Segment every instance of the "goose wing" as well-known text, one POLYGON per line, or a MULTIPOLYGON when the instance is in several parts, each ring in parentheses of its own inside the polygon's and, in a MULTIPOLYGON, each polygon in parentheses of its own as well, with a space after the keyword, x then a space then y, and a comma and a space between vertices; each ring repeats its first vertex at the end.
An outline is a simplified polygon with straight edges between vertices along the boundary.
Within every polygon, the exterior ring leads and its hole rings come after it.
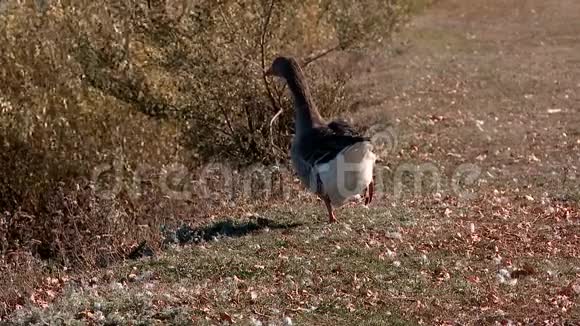
POLYGON ((301 157, 311 166, 327 163, 337 157, 337 155, 345 149, 357 143, 367 141, 370 139, 360 135, 357 131, 345 122, 341 121, 334 121, 326 125, 315 128, 313 128, 311 133, 306 136, 300 147, 301 157))
POLYGON ((332 121, 327 125, 329 129, 331 129, 334 134, 341 135, 346 135, 356 137, 362 137, 362 136, 358 131, 345 121, 343 120, 336 120, 332 121))

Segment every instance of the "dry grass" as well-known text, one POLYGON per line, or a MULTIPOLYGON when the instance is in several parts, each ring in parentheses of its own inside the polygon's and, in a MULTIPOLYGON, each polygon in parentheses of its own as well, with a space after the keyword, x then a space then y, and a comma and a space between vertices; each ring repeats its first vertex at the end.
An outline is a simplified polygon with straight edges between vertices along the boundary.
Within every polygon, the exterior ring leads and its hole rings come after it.
MULTIPOLYGON (((544 256, 542 246, 530 248, 512 241, 495 239, 494 234, 509 236, 502 225, 475 221, 477 226, 472 232, 464 220, 420 218, 425 209, 408 207, 406 203, 386 211, 383 206, 362 212, 357 208, 341 209, 341 223, 330 226, 321 222, 320 205, 304 204, 298 211, 295 205, 282 205, 262 211, 263 216, 279 224, 280 228, 261 228, 239 238, 220 237, 198 245, 173 247, 154 258, 118 265, 113 268, 57 281, 60 299, 46 309, 35 308, 15 314, 12 320, 16 324, 61 322, 65 324, 92 322, 102 324, 165 323, 189 325, 209 325, 234 323, 244 325, 293 323, 315 325, 332 323, 341 325, 440 324, 453 321, 468 324, 510 320, 538 323, 546 320, 558 324, 578 318, 574 311, 578 294, 577 265, 567 257, 578 253, 560 253, 552 257, 544 256), (519 250, 524 250, 531 255, 521 256, 519 250), (501 280, 502 272, 510 276, 501 280), (295 227, 283 227, 297 223, 295 227)), ((37 304, 46 305, 51 288, 46 286, 37 295, 37 304)), ((542 221, 556 227, 565 227, 566 221, 554 226, 547 215, 542 221)), ((525 237, 533 237, 535 233, 529 232, 525 237)), ((546 231, 539 227, 538 235, 546 231)), ((577 251, 577 246, 567 247, 577 251)))

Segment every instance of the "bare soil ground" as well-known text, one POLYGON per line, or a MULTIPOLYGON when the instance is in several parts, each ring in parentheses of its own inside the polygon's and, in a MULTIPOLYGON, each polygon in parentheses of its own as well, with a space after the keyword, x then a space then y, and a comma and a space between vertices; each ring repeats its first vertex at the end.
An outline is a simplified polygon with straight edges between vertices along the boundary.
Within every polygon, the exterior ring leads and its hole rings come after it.
POLYGON ((573 0, 480 1, 470 0, 441 0, 411 22, 385 50, 377 51, 356 63, 362 72, 352 81, 361 93, 360 112, 354 119, 362 125, 389 125, 391 138, 378 169, 381 195, 369 210, 351 206, 338 211, 339 224, 325 225, 323 206, 309 195, 274 204, 256 214, 284 224, 279 227, 263 226, 246 236, 228 238, 197 245, 173 248, 155 257, 65 279, 47 280, 47 287, 38 293, 39 307, 25 307, 13 315, 10 323, 208 324, 231 323, 246 325, 276 324, 319 325, 446 324, 580 324, 580 72, 580 2, 573 0), (431 171, 416 185, 417 172, 403 173, 417 168, 431 171), (439 187, 430 183, 433 175, 440 177, 439 187), (457 191, 469 189, 469 199, 457 191), (477 177, 469 181, 469 172, 477 177))

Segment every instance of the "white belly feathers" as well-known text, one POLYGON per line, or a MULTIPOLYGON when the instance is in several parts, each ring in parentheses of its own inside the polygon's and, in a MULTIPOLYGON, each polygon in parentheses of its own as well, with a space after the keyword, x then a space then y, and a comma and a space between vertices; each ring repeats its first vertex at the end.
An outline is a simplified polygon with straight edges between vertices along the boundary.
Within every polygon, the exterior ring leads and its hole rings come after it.
MULTIPOLYGON (((376 157, 372 150, 372 145, 368 142, 360 142, 346 148, 342 151, 332 160, 326 163, 316 165, 315 169, 322 183, 324 192, 329 198, 333 206, 340 206, 344 204, 352 198, 362 193, 372 181, 373 175, 373 170, 376 157)), ((317 189, 313 189, 311 184, 311 192, 317 189)))

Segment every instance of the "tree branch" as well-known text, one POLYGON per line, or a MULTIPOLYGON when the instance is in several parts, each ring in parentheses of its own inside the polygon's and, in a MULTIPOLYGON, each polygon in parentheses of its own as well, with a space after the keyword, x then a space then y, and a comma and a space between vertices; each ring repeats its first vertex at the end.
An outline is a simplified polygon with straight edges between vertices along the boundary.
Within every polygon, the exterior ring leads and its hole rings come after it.
POLYGON ((271 18, 276 0, 270 0, 270 5, 266 14, 262 30, 260 41, 261 58, 262 74, 263 81, 266 89, 267 94, 270 100, 273 109, 278 111, 282 110, 282 109, 275 100, 271 90, 270 85, 265 74, 266 70, 266 39, 269 23, 270 25, 271 18))
POLYGON ((317 54, 313 54, 309 56, 305 59, 303 61, 303 67, 305 67, 314 62, 322 58, 327 55, 339 50, 343 49, 345 47, 343 44, 339 44, 335 46, 324 50, 323 50, 317 54))

